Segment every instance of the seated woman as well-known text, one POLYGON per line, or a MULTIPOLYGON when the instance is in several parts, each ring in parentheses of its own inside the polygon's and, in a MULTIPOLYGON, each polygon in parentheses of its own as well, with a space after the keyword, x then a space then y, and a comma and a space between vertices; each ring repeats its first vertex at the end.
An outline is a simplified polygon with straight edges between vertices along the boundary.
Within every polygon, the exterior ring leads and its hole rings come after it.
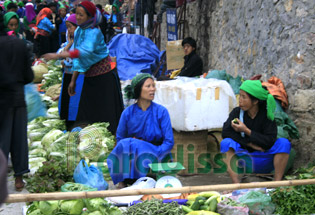
POLYGON ((115 184, 119 183, 118 187, 121 188, 125 186, 129 179, 137 179, 146 176, 149 169, 147 165, 150 163, 155 163, 167 158, 174 144, 173 133, 169 114, 166 108, 153 102, 156 88, 152 76, 149 74, 144 73, 138 75, 133 78, 131 85, 128 86, 127 92, 127 97, 136 99, 136 103, 125 109, 121 116, 116 134, 117 142, 116 146, 107 159, 108 165, 113 182, 115 184))
POLYGON ((275 171, 274 180, 277 181, 282 179, 288 160, 291 148, 291 144, 287 139, 283 138, 277 139, 277 126, 274 120, 274 112, 276 105, 274 98, 267 90, 263 88, 261 82, 258 80, 247 80, 241 85, 240 90, 239 106, 233 109, 223 127, 222 136, 224 138, 221 144, 221 153, 226 153, 225 161, 227 165, 227 170, 234 184, 239 182, 237 171, 237 161, 241 159, 246 162, 246 168, 252 168, 251 172, 260 173, 269 173, 274 169, 275 171))

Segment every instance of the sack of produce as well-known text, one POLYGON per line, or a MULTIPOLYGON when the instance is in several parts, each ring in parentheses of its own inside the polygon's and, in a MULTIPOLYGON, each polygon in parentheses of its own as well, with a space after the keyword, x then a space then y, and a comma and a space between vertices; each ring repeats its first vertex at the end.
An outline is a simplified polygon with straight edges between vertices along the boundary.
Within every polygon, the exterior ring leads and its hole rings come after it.
POLYGON ((48 68, 46 64, 42 63, 39 64, 34 66, 32 66, 32 69, 34 73, 34 78, 33 82, 36 83, 40 83, 42 81, 43 77, 43 75, 48 73, 48 68))
POLYGON ((52 86, 49 87, 46 92, 46 96, 48 96, 52 98, 54 98, 60 95, 61 87, 61 82, 60 84, 56 84, 52 86))
POLYGON ((90 186, 91 187, 96 188, 99 190, 104 190, 108 189, 108 184, 104 179, 102 172, 96 167, 93 165, 92 165, 89 167, 85 160, 81 160, 74 171, 74 173, 73 177, 75 182, 78 183, 90 186))
POLYGON ((266 194, 262 193, 258 191, 251 191, 247 193, 239 198, 238 201, 247 205, 249 209, 249 214, 261 215, 268 214, 273 214, 274 210, 275 210, 275 206, 271 201, 271 197, 266 194))

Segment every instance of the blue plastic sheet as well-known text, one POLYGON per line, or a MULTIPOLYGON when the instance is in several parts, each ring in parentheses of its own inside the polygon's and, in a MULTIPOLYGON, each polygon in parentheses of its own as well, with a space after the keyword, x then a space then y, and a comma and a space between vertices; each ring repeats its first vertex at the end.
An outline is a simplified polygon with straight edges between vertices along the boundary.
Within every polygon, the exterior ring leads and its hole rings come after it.
POLYGON ((116 57, 118 74, 121 80, 131 80, 136 74, 140 73, 148 73, 152 74, 158 65, 160 54, 160 52, 156 45, 148 38, 141 35, 133 34, 119 34, 110 41, 108 46, 110 51, 110 56, 116 57))
POLYGON ((41 97, 37 90, 36 91, 36 86, 32 83, 31 83, 24 86, 25 99, 27 107, 28 121, 31 121, 36 118, 42 116, 46 116, 46 107, 44 103, 42 102, 41 97))

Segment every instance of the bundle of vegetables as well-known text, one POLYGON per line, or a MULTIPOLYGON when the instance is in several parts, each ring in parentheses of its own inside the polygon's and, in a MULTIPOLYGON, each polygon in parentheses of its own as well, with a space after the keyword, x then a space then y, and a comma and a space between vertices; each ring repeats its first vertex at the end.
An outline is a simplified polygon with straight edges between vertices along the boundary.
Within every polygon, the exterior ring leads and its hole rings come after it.
POLYGON ((42 99, 42 100, 45 104, 47 108, 48 109, 52 107, 58 107, 58 101, 53 101, 52 98, 43 94, 42 99))
POLYGON ((93 199, 83 199, 71 200, 51 201, 47 201, 33 202, 29 207, 26 214, 29 215, 53 215, 57 214, 64 215, 121 215, 121 211, 116 207, 113 206, 103 199, 99 198, 93 199))
POLYGON ((209 191, 211 192, 203 192, 196 194, 189 195, 187 198, 188 200, 186 204, 188 205, 186 206, 182 206, 183 209, 185 213, 192 214, 218 214, 214 212, 217 210, 217 205, 221 200, 221 198, 220 193, 213 191, 209 191), (202 213, 194 213, 192 212, 197 212, 195 211, 205 211, 202 213), (209 213, 204 213, 207 212, 209 213))
POLYGON ((144 202, 136 204, 128 208, 123 214, 126 215, 144 215, 142 214, 151 215, 159 215, 163 214, 172 215, 183 215, 185 214, 183 210, 178 204, 178 203, 174 201, 170 203, 165 203, 164 204, 162 200, 154 199, 152 200, 144 201, 144 202))
POLYGON ((67 165, 65 161, 57 161, 52 159, 44 162, 43 161, 43 165, 39 167, 37 171, 31 176, 27 178, 25 178, 27 182, 26 186, 27 190, 31 193, 36 193, 51 192, 60 191, 61 186, 65 184, 65 182, 72 182, 73 180, 72 176, 73 172, 69 172, 67 169, 67 165))
POLYGON ((68 182, 62 186, 61 187, 61 191, 64 192, 72 192, 89 191, 97 191, 97 188, 93 188, 89 186, 77 183, 69 182, 68 182))
POLYGON ((36 83, 40 83, 42 81, 43 77, 43 75, 48 73, 48 65, 44 63, 40 63, 40 64, 33 66, 32 65, 32 69, 34 73, 34 78, 33 82, 36 83))
MULTIPOLYGON (((272 202, 276 204, 276 209, 275 214, 284 214, 288 215, 303 214, 314 214, 315 212, 314 196, 315 190, 315 185, 302 185, 298 186, 289 186, 281 187, 277 188, 269 193, 272 198, 272 202)), ((300 168, 291 176, 284 177, 289 180, 298 179, 315 179, 315 166, 308 165, 310 166, 307 168, 300 168)))
POLYGON ((60 63, 60 62, 61 61, 51 60, 47 62, 48 68, 48 73, 43 75, 44 78, 41 83, 43 84, 41 87, 42 90, 46 90, 51 86, 58 84, 60 84, 62 81, 62 67, 60 63))
POLYGON ((109 153, 113 150, 115 143, 115 138, 107 128, 109 124, 104 122, 102 123, 95 123, 91 125, 86 127, 79 132, 79 138, 78 136, 79 141, 78 150, 81 157, 82 158, 83 158, 88 162, 94 162, 105 161, 109 153))
POLYGON ((59 119, 59 111, 57 106, 55 107, 50 107, 47 111, 47 117, 50 118, 55 119, 59 119))
POLYGON ((65 124, 64 120, 54 119, 48 119, 45 117, 39 117, 31 121, 28 125, 28 135, 29 157, 29 163, 31 175, 35 173, 43 164, 42 163, 52 158, 56 160, 60 160, 65 159, 67 133, 65 134, 61 131, 65 130, 65 124))

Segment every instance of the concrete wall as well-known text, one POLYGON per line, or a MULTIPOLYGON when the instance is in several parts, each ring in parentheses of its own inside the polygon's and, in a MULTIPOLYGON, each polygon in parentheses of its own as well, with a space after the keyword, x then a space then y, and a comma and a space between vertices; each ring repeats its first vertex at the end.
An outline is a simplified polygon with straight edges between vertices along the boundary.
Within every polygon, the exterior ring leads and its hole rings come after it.
MULTIPOLYGON (((315 54, 314 50, 315 42, 315 0, 242 0, 238 1, 232 0, 198 0, 187 5, 187 22, 185 36, 193 36, 197 41, 197 50, 203 59, 206 71, 213 69, 225 70, 233 76, 239 75, 247 79, 256 74, 262 74, 264 82, 273 75, 280 78, 284 83, 289 99, 290 106, 287 111, 291 119, 293 119, 299 130, 301 138, 297 141, 292 141, 293 145, 297 152, 296 166, 300 166, 311 160, 315 161, 315 122, 314 118, 315 108, 315 54)), ((165 49, 166 39, 165 14, 162 26, 162 49, 165 49)))

